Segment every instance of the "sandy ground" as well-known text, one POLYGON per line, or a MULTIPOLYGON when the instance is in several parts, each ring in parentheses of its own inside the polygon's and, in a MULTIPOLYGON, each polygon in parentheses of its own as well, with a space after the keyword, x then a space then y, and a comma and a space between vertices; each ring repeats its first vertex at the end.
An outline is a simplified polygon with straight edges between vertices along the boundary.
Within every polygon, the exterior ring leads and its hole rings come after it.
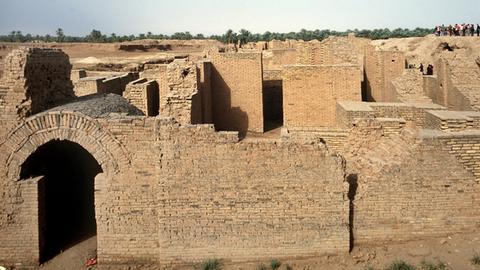
POLYGON ((171 50, 163 50, 155 49, 127 51, 119 50, 118 47, 120 43, 105 44, 85 43, 48 43, 44 44, 40 43, 0 43, 0 61, 12 50, 22 46, 31 47, 57 48, 63 50, 69 57, 74 69, 84 68, 88 70, 96 70, 95 66, 99 64, 110 65, 108 64, 121 65, 124 71, 133 70, 140 64, 148 62, 157 62, 165 59, 188 55, 192 57, 201 57, 203 50, 201 47, 190 50, 182 47, 175 47, 171 50))
MULTIPOLYGON (((312 258, 293 258, 281 260, 282 265, 279 270, 285 270, 287 265, 294 270, 364 270, 369 269, 382 270, 393 261, 400 260, 410 263, 420 269, 422 261, 433 262, 437 264, 441 262, 447 265, 445 269, 456 270, 479 270, 480 266, 476 266, 471 263, 471 259, 480 252, 480 232, 476 233, 459 234, 438 238, 393 244, 385 244, 377 246, 357 247, 349 254, 326 255, 312 258)), ((124 270, 143 269, 148 270, 159 269, 158 267, 139 264, 118 265, 112 266, 98 265, 86 268, 85 263, 96 252, 96 237, 93 237, 63 252, 53 259, 40 267, 41 270, 79 270, 92 269, 124 270)), ((222 270, 255 270, 262 264, 269 266, 271 257, 262 261, 246 262, 235 262, 221 261, 222 270)), ((185 270, 197 269, 194 265, 172 267, 172 269, 185 270)))
POLYGON ((438 37, 430 34, 429 36, 420 38, 403 38, 372 41, 372 44, 379 46, 383 50, 397 50, 405 52, 406 58, 409 63, 418 65, 421 63, 426 64, 430 63, 432 64, 443 54, 460 54, 468 56, 474 59, 480 56, 480 37, 475 36, 473 37, 438 37), (450 52, 448 48, 452 50, 450 52))

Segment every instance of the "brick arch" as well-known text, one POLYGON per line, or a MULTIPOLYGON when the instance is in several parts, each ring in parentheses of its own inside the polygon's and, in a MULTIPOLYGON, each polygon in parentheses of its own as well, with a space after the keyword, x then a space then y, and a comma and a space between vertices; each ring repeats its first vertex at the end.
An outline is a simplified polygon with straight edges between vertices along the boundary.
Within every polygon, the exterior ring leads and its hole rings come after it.
POLYGON ((97 161, 101 166, 104 173, 108 176, 119 172, 121 169, 130 164, 130 160, 126 150, 123 145, 102 127, 99 122, 92 118, 80 113, 72 112, 49 112, 38 114, 28 118, 9 133, 4 143, 0 145, 3 151, 7 151, 7 155, 6 166, 7 170, 6 174, 9 179, 18 180, 20 179, 21 166, 30 155, 35 152, 38 147, 52 140, 68 140, 77 143, 87 150, 97 161))

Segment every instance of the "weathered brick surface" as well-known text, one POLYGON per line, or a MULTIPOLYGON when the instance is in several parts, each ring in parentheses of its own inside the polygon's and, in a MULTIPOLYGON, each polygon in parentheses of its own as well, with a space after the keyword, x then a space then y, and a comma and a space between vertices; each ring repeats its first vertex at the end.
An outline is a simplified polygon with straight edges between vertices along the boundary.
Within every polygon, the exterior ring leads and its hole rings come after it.
POLYGON ((480 210, 478 203, 478 186, 472 173, 465 170, 459 160, 444 149, 442 141, 435 139, 416 140, 415 132, 407 130, 398 135, 393 134, 387 137, 383 135, 382 125, 376 122, 365 126, 357 126, 357 131, 351 134, 351 144, 345 154, 348 166, 349 177, 356 179, 358 186, 354 202, 354 236, 356 244, 368 244, 393 241, 403 241, 465 231, 470 231, 477 227, 480 210))
POLYGON ((360 74, 358 66, 339 65, 337 66, 286 66, 283 72, 283 92, 284 126, 289 128, 294 127, 329 127, 336 126, 336 101, 361 101, 360 78, 360 74))
POLYGON ((144 79, 138 79, 128 84, 124 93, 123 94, 126 99, 133 105, 143 111, 145 115, 150 116, 155 116, 159 114, 159 91, 158 84, 156 81, 144 79))
MULTIPOLYGON (((480 116, 475 112, 451 112, 435 104, 369 103, 359 102, 361 77, 358 66, 345 65, 323 66, 289 66, 284 71, 285 110, 286 124, 281 137, 274 139, 249 136, 240 141, 238 132, 215 131, 224 129, 257 131, 263 128, 261 54, 220 54, 212 57, 211 72, 208 63, 174 62, 150 74, 160 85, 160 107, 164 117, 130 116, 114 111, 92 116, 70 104, 47 111, 54 102, 67 101, 73 93, 68 79, 70 66, 65 63, 65 55, 58 51, 24 50, 10 55, 10 68, 0 87, 0 191, 0 265, 36 265, 41 248, 43 178, 20 179, 20 167, 39 147, 53 140, 67 140, 82 146, 96 159, 103 171, 95 177, 95 209, 97 229, 97 251, 100 264, 133 262, 164 265, 166 269, 176 263, 196 262, 213 257, 240 261, 349 252, 350 243, 349 227, 353 230, 354 244, 403 241, 478 229, 480 214, 480 116), (218 109, 228 100, 224 92, 231 87, 233 104, 248 114, 248 126, 230 116, 231 111, 218 109), (53 81, 64 86, 53 101, 37 94, 56 90, 45 85, 42 78, 49 75, 50 67, 55 75, 53 81), (30 56, 46 65, 31 65, 40 68, 38 72, 28 72, 30 56), (216 126, 197 124, 209 118, 208 104, 212 104, 211 116, 216 126), (42 76, 33 88, 26 88, 24 83, 42 76), (32 104, 22 103, 26 96, 32 97, 32 104), (54 66, 58 63, 69 72, 59 71, 54 66)), ((144 104, 145 96, 135 96, 133 87, 129 93, 132 103, 144 104)), ((272 84, 279 79, 279 72, 270 72, 267 77, 272 84)), ((288 49, 300 45, 288 42, 288 49)))
POLYGON ((216 257, 240 260, 244 259, 299 255, 311 255, 327 252, 348 252, 347 212, 348 204, 343 195, 346 189, 342 174, 342 162, 340 158, 330 156, 321 145, 305 145, 287 142, 279 144, 274 142, 260 141, 236 142, 234 137, 223 139, 213 131, 212 126, 200 126, 185 128, 165 126, 161 130, 162 168, 162 176, 159 188, 165 192, 159 194, 158 200, 163 211, 159 216, 160 253, 166 260, 198 260, 209 257, 216 257), (178 205, 186 205, 179 212, 178 205), (307 192, 315 189, 320 192, 307 192), (289 176, 295 174, 295 179, 289 176))
POLYGON ((395 102, 395 92, 393 88, 392 81, 402 75, 405 68, 405 57, 401 51, 381 51, 373 46, 368 46, 366 49, 365 59, 366 91, 366 97, 368 101, 385 102, 395 102))
POLYGON ((211 60, 213 65, 211 77, 212 83, 212 101, 213 121, 217 130, 238 131, 244 133, 248 131, 259 132, 263 132, 264 127, 263 118, 262 93, 262 57, 261 53, 212 53, 211 60))
POLYGON ((127 73, 119 76, 107 77, 82 77, 75 81, 74 89, 76 96, 83 96, 98 93, 104 94, 109 93, 117 94, 118 95, 122 95, 126 88, 127 84, 134 80, 138 79, 138 73, 127 73))
POLYGON ((8 118, 16 115, 23 117, 37 113, 69 100, 74 97, 70 75, 71 67, 68 56, 60 50, 51 49, 23 48, 11 52, 6 58, 4 64, 4 75, 1 79, 0 84, 1 88, 6 90, 0 92, 2 118, 8 118))

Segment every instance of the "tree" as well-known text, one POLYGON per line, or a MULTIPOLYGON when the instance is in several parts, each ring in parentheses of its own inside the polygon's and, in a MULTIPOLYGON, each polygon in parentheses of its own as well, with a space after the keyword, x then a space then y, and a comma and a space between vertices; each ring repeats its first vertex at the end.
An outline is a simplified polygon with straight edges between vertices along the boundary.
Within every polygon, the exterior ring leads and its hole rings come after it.
POLYGON ((252 41, 251 38, 251 34, 248 30, 244 29, 241 29, 239 34, 238 36, 239 42, 240 40, 240 45, 246 44, 248 42, 252 41))
POLYGON ((64 42, 65 38, 64 32, 62 28, 59 28, 56 30, 57 42, 64 42))
POLYGON ((86 37, 87 41, 96 42, 100 42, 104 40, 103 36, 101 32, 101 31, 93 29, 90 34, 86 37))

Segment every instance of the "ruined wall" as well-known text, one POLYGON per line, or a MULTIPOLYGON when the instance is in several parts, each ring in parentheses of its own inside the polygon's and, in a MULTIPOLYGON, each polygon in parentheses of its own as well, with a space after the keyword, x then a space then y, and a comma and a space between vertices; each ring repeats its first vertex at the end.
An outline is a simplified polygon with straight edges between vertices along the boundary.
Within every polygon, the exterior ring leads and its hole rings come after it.
POLYGON ((239 142, 235 133, 214 133, 213 127, 204 125, 184 128, 161 126, 162 168, 159 197, 160 209, 159 222, 160 254, 165 260, 198 261, 211 257, 240 260, 248 259, 321 254, 325 252, 348 252, 348 236, 347 223, 348 203, 343 195, 347 189, 343 180, 341 159, 327 153, 321 144, 307 145, 284 142, 247 140, 239 142))
POLYGON ((363 118, 369 119, 380 118, 400 118, 412 125, 421 128, 428 128, 427 122, 428 122, 427 116, 430 111, 442 110, 446 107, 431 103, 392 103, 354 102, 342 101, 337 103, 337 122, 340 127, 349 128, 355 125, 356 120, 363 118))
POLYGON ((99 93, 106 92, 103 82, 106 78, 104 77, 85 77, 80 79, 75 83, 74 87, 75 95, 78 97, 99 93))
POLYGON ((212 100, 212 84, 211 77, 212 63, 207 61, 197 62, 198 71, 199 75, 198 78, 199 92, 201 93, 202 113, 202 123, 206 123, 213 124, 212 107, 213 109, 212 100))
POLYGON ((160 83, 160 115, 167 117, 174 117, 179 123, 186 124, 197 124, 203 122, 202 109, 202 100, 201 93, 198 86, 199 76, 197 66, 192 62, 188 62, 184 60, 177 60, 167 66, 165 72, 165 82, 160 83), (166 87, 162 89, 163 83, 165 83, 166 87))
POLYGON ((355 244, 376 244, 380 242, 402 241, 439 236, 466 231, 470 231, 477 227, 480 210, 476 193, 480 190, 472 173, 464 169, 457 158, 444 149, 444 144, 437 139, 429 139, 417 140, 413 130, 407 129, 401 133, 388 136, 383 135, 381 123, 372 122, 366 126, 357 125, 357 130, 350 134, 350 143, 346 156, 349 176, 347 178, 356 185, 354 200, 354 208, 353 227, 355 244))
POLYGON ((320 42, 317 40, 296 44, 295 48, 298 51, 297 56, 296 64, 315 65, 329 65, 346 64, 362 66, 362 62, 359 57, 359 53, 349 37, 330 37, 320 42))
POLYGON ((281 70, 284 65, 289 65, 296 64, 298 56, 297 50, 293 49, 280 50, 277 49, 275 50, 262 51, 263 63, 263 70, 281 70))
POLYGON ((445 96, 441 93, 440 89, 440 83, 437 76, 423 76, 423 89, 426 96, 430 98, 433 102, 437 104, 443 105, 445 104, 444 100, 445 96))
POLYGON ((358 66, 337 65, 339 66, 286 66, 283 73, 283 92, 284 126, 289 128, 294 127, 331 127, 337 125, 336 116, 336 102, 344 100, 361 101, 360 78, 360 74, 358 66))
POLYGON ((150 116, 155 116, 159 114, 159 91, 158 84, 156 81, 144 79, 138 79, 128 84, 124 93, 124 97, 133 105, 143 111, 145 115, 150 116))
POLYGON ((262 93, 262 57, 261 53, 215 53, 211 55, 211 59, 213 66, 211 76, 212 86, 213 121, 217 130, 230 130, 239 131, 243 133, 247 131, 262 132, 264 127, 263 118, 262 93))
POLYGON ((0 207, 0 228, 2 244, 0 248, 0 262, 11 261, 20 261, 26 264, 37 264, 40 256, 39 233, 39 219, 38 210, 39 193, 42 183, 42 176, 37 178, 25 180, 21 182, 13 183, 0 183, 4 194, 10 190, 14 191, 7 196, 3 195, 0 207))
POLYGON ((408 103, 432 103, 432 100, 426 96, 424 89, 424 80, 421 72, 416 69, 405 69, 402 75, 392 80, 392 86, 394 93, 393 101, 408 103))
POLYGON ((76 83, 79 79, 87 77, 87 72, 83 69, 76 69, 74 70, 72 69, 70 78, 72 82, 72 83, 76 83))
POLYGON ((478 83, 480 80, 480 68, 474 60, 460 55, 455 55, 452 57, 446 57, 439 59, 436 63, 436 74, 437 79, 431 78, 429 81, 427 92, 432 99, 437 103, 442 105, 452 110, 479 110, 480 106, 480 99, 478 83))
POLYGON ((115 76, 104 80, 103 79, 104 89, 105 92, 97 92, 104 94, 111 93, 119 95, 123 95, 123 93, 128 83, 135 80, 139 78, 137 73, 127 73, 119 76, 115 76))
MULTIPOLYGON (((1 131, 4 131, 13 126, 15 122, 23 118, 50 108, 62 103, 66 102, 74 97, 73 88, 70 78, 71 67, 68 56, 59 50, 51 49, 42 49, 22 48, 11 52, 5 59, 4 66, 4 75, 0 81, 0 121, 1 131)), ((4 134, 0 131, 0 139, 4 134)))
POLYGON ((373 46, 368 46, 366 50, 365 60, 366 90, 366 97, 368 101, 385 102, 395 102, 395 92, 391 83, 394 79, 402 75, 405 68, 405 57, 402 52, 396 51, 382 51, 378 50, 373 46))
POLYGON ((98 93, 103 93, 101 94, 111 93, 119 95, 123 95, 127 84, 134 80, 138 79, 138 73, 127 73, 120 76, 108 77, 84 77, 77 80, 74 85, 74 90, 77 97, 98 93))

